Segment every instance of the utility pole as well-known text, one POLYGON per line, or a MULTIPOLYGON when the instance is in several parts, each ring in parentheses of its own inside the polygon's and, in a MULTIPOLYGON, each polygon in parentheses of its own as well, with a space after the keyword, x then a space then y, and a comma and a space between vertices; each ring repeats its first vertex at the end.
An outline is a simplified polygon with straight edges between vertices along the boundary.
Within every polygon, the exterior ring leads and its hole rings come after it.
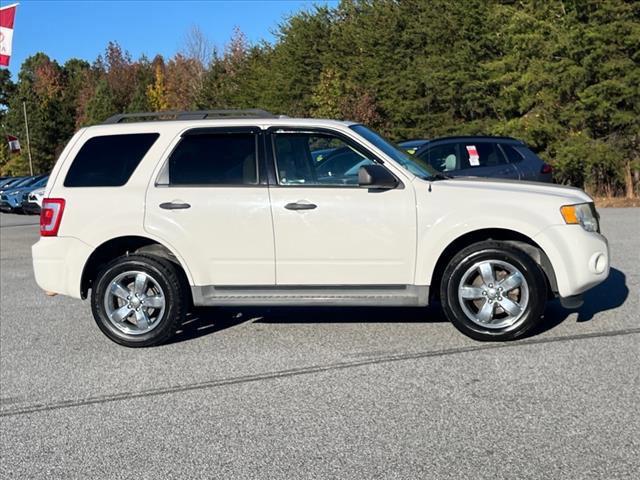
POLYGON ((30 144, 29 131, 27 115, 26 106, 26 102, 23 101, 23 108, 25 124, 26 134, 27 147, 29 162, 30 171, 30 175, 33 176, 34 175, 33 170, 32 156, 31 153, 30 144))

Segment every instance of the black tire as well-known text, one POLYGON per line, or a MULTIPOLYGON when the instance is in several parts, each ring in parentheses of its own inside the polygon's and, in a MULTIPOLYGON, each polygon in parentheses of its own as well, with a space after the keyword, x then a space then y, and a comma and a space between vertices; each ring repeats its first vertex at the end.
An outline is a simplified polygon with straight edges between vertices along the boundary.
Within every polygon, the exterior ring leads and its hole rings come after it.
MULTIPOLYGON (((541 268, 528 254, 514 246, 503 242, 495 241, 484 241, 469 246, 453 257, 444 271, 440 287, 440 297, 442 306, 446 316, 458 330, 471 338, 482 341, 504 341, 511 340, 521 337, 537 325, 544 310, 547 297, 547 284, 545 275, 541 268), (475 265, 486 261, 505 262, 510 265, 517 268, 525 279, 528 290, 528 302, 519 315, 514 315, 517 319, 513 324, 502 328, 491 328, 483 326, 469 318, 463 309, 470 310, 474 308, 471 304, 472 300, 468 300, 463 307, 458 294, 460 285, 466 273, 475 265)), ((488 298, 481 297, 478 301, 481 305, 483 300, 488 302, 488 298)), ((502 310, 504 315, 508 315, 507 311, 502 310)), ((512 292, 520 292, 519 288, 512 292)), ((497 312, 497 306, 492 312, 497 312)))
POLYGON ((189 301, 187 287, 181 279, 176 266, 171 262, 162 258, 148 255, 133 254, 116 258, 98 272, 91 294, 91 300, 93 316, 100 330, 109 338, 116 343, 129 347, 147 347, 162 344, 171 338, 183 322, 187 312, 189 301), (137 334, 128 334, 118 329, 108 317, 105 302, 105 295, 112 281, 120 275, 132 271, 141 271, 148 275, 161 287, 164 298, 164 313, 157 319, 157 323, 149 332, 137 334))

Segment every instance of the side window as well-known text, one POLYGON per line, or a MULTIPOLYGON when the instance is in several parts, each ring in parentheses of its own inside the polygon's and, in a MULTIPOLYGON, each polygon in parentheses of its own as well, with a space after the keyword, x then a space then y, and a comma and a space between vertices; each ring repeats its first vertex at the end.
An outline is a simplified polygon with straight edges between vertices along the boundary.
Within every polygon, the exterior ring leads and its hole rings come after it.
POLYGON ((507 163, 505 158, 499 148, 497 144, 492 143, 480 142, 476 143, 466 142, 460 144, 460 150, 462 158, 462 162, 465 168, 484 167, 489 167, 503 165, 507 163))
POLYGON ((258 177, 257 158, 257 136, 252 133, 206 133, 185 136, 171 154, 168 164, 169 185, 244 185, 257 184, 258 177))
POLYGON ((501 146, 506 155, 509 162, 512 163, 517 163, 523 160, 523 157, 513 146, 505 144, 502 144, 501 146))
POLYGON ((439 172, 448 172, 458 170, 462 168, 456 144, 446 144, 434 146, 428 149, 419 156, 421 158, 439 172))
POLYGON ((90 138, 80 149, 67 173, 64 183, 64 187, 82 187, 121 186, 126 183, 144 156, 159 136, 156 132, 140 134, 109 135, 90 138))
POLYGON ((326 185, 330 186, 357 185, 358 181, 358 171, 360 166, 375 163, 352 145, 334 135, 317 132, 285 132, 273 134, 273 144, 279 185, 326 185))

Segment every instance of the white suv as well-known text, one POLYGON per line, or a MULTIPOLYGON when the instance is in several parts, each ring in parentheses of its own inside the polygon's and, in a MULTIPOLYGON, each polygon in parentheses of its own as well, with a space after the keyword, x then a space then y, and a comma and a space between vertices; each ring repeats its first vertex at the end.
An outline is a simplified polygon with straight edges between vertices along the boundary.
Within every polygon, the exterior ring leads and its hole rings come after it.
POLYGON ((32 247, 36 281, 46 291, 85 299, 91 291, 92 310, 98 326, 111 340, 127 346, 151 346, 165 341, 179 328, 191 306, 253 305, 288 305, 423 306, 438 299, 448 317, 460 331, 478 340, 506 340, 522 336, 539 322, 546 300, 558 295, 565 306, 579 306, 583 292, 606 279, 609 269, 608 241, 599 233, 598 217, 591 198, 579 189, 543 184, 473 178, 448 179, 399 149, 362 124, 328 120, 282 118, 257 110, 118 115, 102 125, 81 129, 71 139, 58 160, 46 188, 41 217, 41 239, 32 247), (156 114, 166 120, 140 121, 156 114))

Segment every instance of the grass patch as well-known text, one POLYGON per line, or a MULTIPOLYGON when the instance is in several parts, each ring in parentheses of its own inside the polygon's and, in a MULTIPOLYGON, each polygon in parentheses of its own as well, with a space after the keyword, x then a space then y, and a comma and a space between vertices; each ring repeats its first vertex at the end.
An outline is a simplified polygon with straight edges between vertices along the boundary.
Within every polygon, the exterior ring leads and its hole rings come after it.
POLYGON ((633 207, 640 207, 640 198, 612 197, 593 197, 597 208, 610 208, 633 207))

